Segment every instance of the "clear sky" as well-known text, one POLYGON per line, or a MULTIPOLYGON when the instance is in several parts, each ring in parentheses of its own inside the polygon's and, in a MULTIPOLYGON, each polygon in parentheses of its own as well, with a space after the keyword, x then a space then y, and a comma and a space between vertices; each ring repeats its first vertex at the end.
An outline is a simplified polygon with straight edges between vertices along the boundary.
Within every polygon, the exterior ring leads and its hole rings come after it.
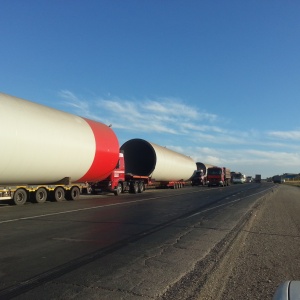
POLYGON ((196 161, 222 166, 253 176, 258 173, 265 177, 286 173, 300 173, 300 0, 207 1, 197 0, 182 1, 174 0, 25 0, 1 0, 0 7, 0 91, 9 94, 112 125, 121 145, 130 138, 141 138, 190 156, 196 161))

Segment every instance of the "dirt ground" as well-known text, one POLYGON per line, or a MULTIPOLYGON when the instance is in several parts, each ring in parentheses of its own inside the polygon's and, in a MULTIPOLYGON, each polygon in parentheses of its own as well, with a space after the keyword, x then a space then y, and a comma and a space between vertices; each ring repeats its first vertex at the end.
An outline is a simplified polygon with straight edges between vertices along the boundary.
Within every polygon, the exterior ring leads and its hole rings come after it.
POLYGON ((279 284, 287 280, 300 280, 300 188, 283 184, 279 186, 274 195, 266 199, 254 210, 253 214, 224 257, 218 264, 218 266, 214 272, 210 274, 209 279, 201 289, 198 299, 253 299, 272 299, 276 289, 279 284))

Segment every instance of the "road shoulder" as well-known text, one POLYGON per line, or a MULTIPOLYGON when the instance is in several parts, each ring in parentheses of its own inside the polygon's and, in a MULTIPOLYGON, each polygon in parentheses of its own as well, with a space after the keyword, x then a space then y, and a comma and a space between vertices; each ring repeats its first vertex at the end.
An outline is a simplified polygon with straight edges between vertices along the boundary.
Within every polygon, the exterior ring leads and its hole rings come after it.
POLYGON ((300 245, 300 189, 292 186, 280 185, 276 193, 272 196, 265 199, 258 208, 254 210, 252 216, 239 234, 218 266, 201 289, 198 299, 271 299, 278 285, 287 280, 300 280, 300 257, 299 253, 300 245))

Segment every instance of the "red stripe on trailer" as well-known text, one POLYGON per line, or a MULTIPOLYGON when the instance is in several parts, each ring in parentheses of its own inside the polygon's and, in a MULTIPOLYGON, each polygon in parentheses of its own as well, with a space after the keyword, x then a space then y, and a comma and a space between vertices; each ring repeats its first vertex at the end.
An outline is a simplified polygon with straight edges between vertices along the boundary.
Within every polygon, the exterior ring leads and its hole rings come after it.
POLYGON ((115 134, 111 128, 101 123, 96 122, 88 119, 82 118, 87 122, 91 128, 94 134, 95 140, 95 156, 93 162, 88 171, 82 178, 76 181, 79 182, 83 182, 87 181, 90 182, 95 181, 99 181, 105 179, 114 169, 118 161, 119 155, 119 145, 118 140, 115 134), (98 175, 101 174, 101 177, 98 175))

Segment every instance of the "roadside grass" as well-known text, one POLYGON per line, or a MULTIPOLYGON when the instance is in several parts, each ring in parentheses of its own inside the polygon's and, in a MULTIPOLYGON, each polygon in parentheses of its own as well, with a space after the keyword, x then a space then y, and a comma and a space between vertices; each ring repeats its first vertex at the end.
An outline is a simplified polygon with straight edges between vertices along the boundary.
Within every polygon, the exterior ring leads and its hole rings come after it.
POLYGON ((300 179, 299 181, 295 181, 289 180, 291 181, 285 181, 284 184, 286 184, 300 187, 300 179))

